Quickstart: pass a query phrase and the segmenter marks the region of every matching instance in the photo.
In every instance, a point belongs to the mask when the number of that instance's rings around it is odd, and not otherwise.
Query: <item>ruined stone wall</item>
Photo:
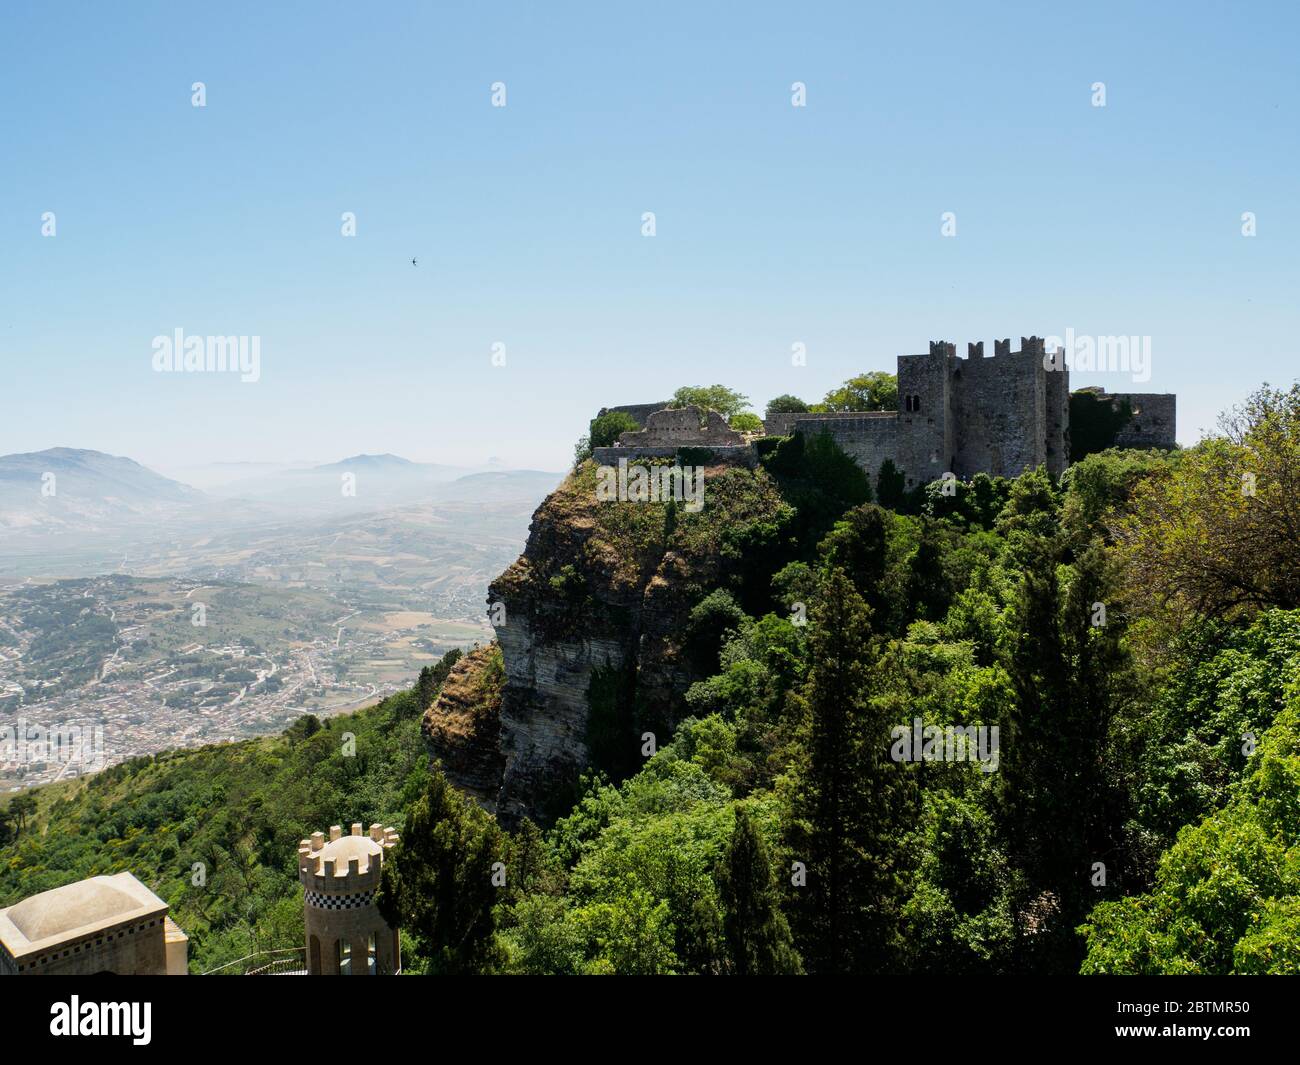
[[[600,409],[598,417],[614,411],[626,413],[634,419],[638,425],[644,428],[649,415],[659,410],[667,408],[672,400],[665,400],[655,403],[649,403],[614,406]]]
[[[726,418],[715,410],[704,410],[692,404],[681,408],[655,411],[646,419],[644,429],[624,432],[619,436],[618,446],[625,448],[688,446],[739,446],[745,443],[744,434],[730,428]]]
[[[617,466],[620,460],[629,462],[639,459],[655,459],[680,460],[684,451],[707,452],[707,462],[754,467],[757,461],[753,447],[749,444],[735,445],[704,444],[699,445],[643,446],[628,447],[620,446],[597,447],[592,450],[592,457],[597,465]],[[692,458],[688,465],[699,464],[700,458]]]
[[[1176,443],[1176,394],[1138,393],[1117,393],[1107,395],[1114,401],[1128,400],[1132,411],[1132,419],[1116,434],[1115,447],[1172,449]]]

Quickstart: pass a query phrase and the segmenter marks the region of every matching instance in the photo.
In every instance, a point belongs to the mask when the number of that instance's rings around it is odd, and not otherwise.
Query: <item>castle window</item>
[[[920,412],[920,395],[911,394],[905,397],[905,411],[910,412]]]

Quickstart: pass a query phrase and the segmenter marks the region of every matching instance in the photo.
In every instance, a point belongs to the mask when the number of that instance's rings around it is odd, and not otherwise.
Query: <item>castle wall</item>
[[[860,465],[868,475],[874,490],[881,465],[886,459],[894,459],[897,466],[898,434],[898,412],[879,412],[848,413],[813,415],[798,414],[790,416],[787,432],[801,431],[808,437],[824,432],[829,434],[840,448]]]
[[[1115,401],[1128,400],[1133,414],[1132,419],[1116,434],[1115,447],[1171,449],[1175,447],[1176,415],[1176,394],[1137,393],[1108,394]]]
[[[704,449],[709,452],[708,463],[744,465],[752,467],[757,463],[753,447],[748,444],[732,445],[696,444],[691,445],[651,446],[617,446],[597,447],[592,450],[592,457],[597,465],[617,466],[620,460],[631,461],[638,459],[659,459],[676,460],[684,448]]]
[[[950,468],[959,478],[966,479],[981,471],[994,476],[1012,477],[1043,464],[1056,476],[1064,470],[1068,455],[1068,370],[1047,371],[1044,366],[1044,343],[1039,337],[1022,338],[1020,351],[1011,351],[1009,340],[996,341],[992,358],[983,357],[983,344],[970,345],[968,359],[952,361],[952,406],[956,446]]]
[[[1053,477],[1059,477],[1069,463],[1070,441],[1069,412],[1069,371],[1064,360],[1064,353],[1058,350],[1051,360],[1052,369],[1045,371],[1047,415],[1046,459],[1048,471]]]
[[[859,417],[868,413],[891,415],[895,412],[835,412],[823,413],[801,412],[769,413],[764,420],[764,431],[767,436],[783,436],[790,435],[795,431],[793,425],[795,421],[806,423],[802,428],[805,433],[816,431],[810,423],[820,421],[828,421],[850,417]]]
[[[899,356],[897,360],[898,395],[899,401],[896,465],[904,471],[906,487],[911,488],[938,478],[951,469],[954,450],[950,384],[950,376],[955,357],[955,345],[943,342],[931,342],[928,354]]]
[[[904,474],[907,488],[930,482],[950,471],[965,480],[979,472],[1010,478],[1044,463],[1054,476],[1062,473],[1068,460],[1068,370],[1050,371],[1044,367],[1044,343],[1039,337],[1022,338],[1020,351],[1012,351],[1009,340],[996,341],[993,356],[985,357],[983,343],[969,344],[967,358],[957,358],[953,343],[932,342],[927,353],[897,357],[899,411],[864,414],[772,414],[764,425],[769,434],[786,435],[798,429],[806,433],[826,431],[875,478],[884,459],[890,458]]]

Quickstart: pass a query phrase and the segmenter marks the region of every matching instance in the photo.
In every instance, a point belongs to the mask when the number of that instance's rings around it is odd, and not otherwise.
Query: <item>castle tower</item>
[[[952,372],[957,363],[954,344],[950,342],[931,342],[927,354],[899,356],[897,360],[898,417],[898,457],[895,464],[905,471],[907,488],[937,479],[953,468],[954,440],[950,385]]]
[[[372,823],[368,835],[363,834],[361,823],[353,823],[350,835],[344,836],[340,825],[330,827],[328,842],[320,831],[299,844],[299,870],[304,896],[307,966],[309,975],[359,975],[396,973],[401,966],[397,931],[388,926],[373,903],[386,853],[400,840],[394,829]]]

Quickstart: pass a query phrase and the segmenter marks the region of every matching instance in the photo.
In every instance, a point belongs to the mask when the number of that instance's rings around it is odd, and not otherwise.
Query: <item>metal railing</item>
[[[233,969],[237,975],[272,975],[292,973],[305,973],[307,969],[305,948],[299,947],[276,950],[262,951],[223,964],[199,975],[208,975],[221,974]]]

